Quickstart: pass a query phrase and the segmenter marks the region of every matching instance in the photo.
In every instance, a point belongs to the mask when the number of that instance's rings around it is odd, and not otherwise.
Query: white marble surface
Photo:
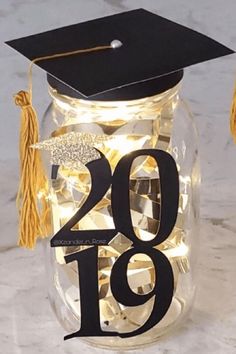
[[[0,82],[1,86],[0,97],[1,126],[0,133],[0,164],[2,172],[0,176],[1,207],[0,270],[0,334],[1,352],[5,354],[70,353],[84,352],[89,353],[102,353],[106,351],[92,349],[75,340],[63,342],[63,333],[49,308],[44,281],[43,257],[40,245],[35,253],[15,248],[17,229],[15,206],[15,198],[17,186],[17,157],[19,117],[18,109],[12,104],[12,94],[20,89],[25,89],[27,62],[4,45],[2,41],[109,14],[139,7],[144,7],[169,18],[203,32],[236,49],[236,0],[161,0],[157,1],[151,0],[86,0],[0,0]],[[236,262],[236,149],[230,137],[228,125],[230,103],[236,71],[236,56],[231,56],[197,66],[186,70],[183,93],[189,100],[195,116],[200,138],[202,174],[201,206],[202,216],[199,289],[191,317],[177,333],[160,341],[156,346],[146,349],[145,353],[182,354],[197,353],[231,354],[236,353],[236,284],[235,280]],[[43,72],[34,69],[35,103],[41,115],[47,105],[48,100]]]

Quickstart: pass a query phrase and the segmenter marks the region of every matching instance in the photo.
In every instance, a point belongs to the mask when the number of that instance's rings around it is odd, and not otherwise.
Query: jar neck
[[[81,122],[109,121],[120,120],[129,121],[135,119],[149,119],[153,116],[157,117],[157,113],[162,111],[163,109],[174,110],[179,100],[179,91],[181,86],[181,82],[172,88],[160,94],[145,98],[128,101],[92,101],[73,98],[68,96],[62,95],[50,86],[49,87],[49,93],[52,98],[54,108],[58,110],[63,115],[66,117],[67,124],[73,124],[74,119]]]

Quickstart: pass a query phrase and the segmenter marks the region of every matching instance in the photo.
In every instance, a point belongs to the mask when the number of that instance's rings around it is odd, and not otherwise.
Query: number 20
[[[118,163],[112,176],[108,160],[101,154],[101,159],[90,162],[86,165],[91,175],[91,191],[86,201],[73,217],[63,226],[51,240],[51,247],[58,247],[63,245],[63,240],[69,241],[74,246],[77,240],[105,240],[106,246],[119,231],[132,241],[132,247],[120,256],[112,268],[110,280],[112,294],[117,301],[125,306],[138,306],[145,303],[155,295],[155,299],[152,311],[147,321],[140,327],[132,332],[122,333],[107,331],[102,331],[100,323],[98,288],[98,267],[97,263],[98,251],[97,244],[85,250],[65,256],[66,264],[77,260],[80,283],[81,315],[81,326],[78,331],[65,337],[65,339],[86,336],[119,336],[125,338],[142,334],[156,325],[165,315],[172,301],[174,284],[172,267],[166,256],[160,251],[153,248],[166,240],[175,226],[178,211],[179,193],[179,178],[175,162],[171,155],[161,150],[153,149],[145,149],[132,152],[122,157]],[[140,156],[150,156],[155,159],[158,166],[160,178],[161,200],[160,226],[154,238],[149,241],[143,241],[137,238],[133,228],[130,210],[129,185],[131,167],[134,160]],[[156,284],[150,293],[143,295],[135,294],[129,287],[127,276],[127,269],[130,258],[138,253],[143,253],[150,257],[154,265]],[[111,205],[115,228],[106,230],[72,230],[73,226],[81,220],[105,195],[111,185]]]

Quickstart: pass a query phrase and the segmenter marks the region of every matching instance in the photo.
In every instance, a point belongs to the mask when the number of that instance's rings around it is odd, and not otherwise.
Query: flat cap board
[[[234,53],[235,52],[204,35],[152,13],[143,9],[138,9],[61,28],[38,34],[6,42],[10,46],[31,60],[39,57],[103,45],[109,45],[112,40],[119,39],[124,45],[119,48],[42,61],[36,64],[43,69],[52,77],[79,93],[84,97],[89,98],[94,96],[98,97],[102,93],[112,91],[116,92],[121,88],[131,85],[150,81],[159,77],[159,84],[165,76],[178,71],[188,66],[212,59]]]

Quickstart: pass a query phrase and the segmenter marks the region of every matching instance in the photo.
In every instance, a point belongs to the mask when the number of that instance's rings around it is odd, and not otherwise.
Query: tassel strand
[[[15,104],[21,108],[21,119],[20,140],[20,144],[19,148],[20,152],[20,182],[16,201],[19,212],[19,237],[18,244],[23,247],[34,249],[37,237],[46,237],[46,232],[45,227],[42,227],[41,222],[44,214],[49,212],[46,200],[42,200],[41,211],[36,197],[41,190],[44,197],[47,187],[47,183],[39,151],[36,149],[31,148],[31,146],[39,141],[39,131],[37,115],[35,110],[32,105],[32,101],[29,93],[25,91],[20,91],[15,97]]]
[[[236,142],[236,83],[235,85],[234,95],[233,98],[231,108],[230,126],[231,133],[233,137],[235,144]]]

